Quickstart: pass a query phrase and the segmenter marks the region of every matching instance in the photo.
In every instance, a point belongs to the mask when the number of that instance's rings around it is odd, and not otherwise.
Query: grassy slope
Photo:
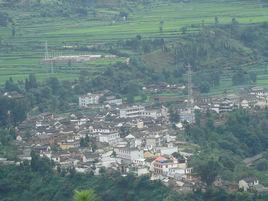
[[[205,2],[203,3],[156,3],[147,8],[138,7],[134,12],[130,14],[128,22],[120,22],[112,23],[112,20],[73,19],[56,18],[46,17],[32,17],[37,13],[18,10],[12,11],[6,11],[16,18],[17,29],[17,37],[11,38],[10,28],[0,28],[0,35],[4,42],[14,46],[6,53],[1,52],[0,57],[0,84],[10,76],[14,74],[17,79],[21,79],[29,73],[34,72],[41,78],[47,76],[47,70],[44,65],[40,65],[40,61],[44,54],[44,44],[47,40],[52,49],[56,49],[60,48],[65,44],[87,44],[102,43],[108,41],[115,41],[119,39],[129,38],[139,34],[145,37],[155,37],[159,36],[170,37],[176,37],[181,26],[193,24],[200,24],[203,20],[207,23],[212,23],[217,15],[221,23],[229,23],[232,17],[236,17],[240,23],[251,23],[268,21],[268,9],[254,3],[250,4]],[[75,73],[70,74],[63,72],[59,75],[62,79],[66,73],[66,78],[70,79],[72,76],[77,77]],[[159,22],[164,19],[164,31],[161,35],[159,32]],[[95,71],[95,65],[87,64],[81,66]],[[97,12],[112,12],[109,10],[101,9]],[[63,54],[68,54],[68,52],[63,52]]]

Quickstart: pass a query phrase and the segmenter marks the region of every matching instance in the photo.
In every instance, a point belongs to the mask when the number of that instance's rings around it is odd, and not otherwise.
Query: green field
[[[268,22],[268,7],[264,7],[256,3],[225,3],[209,1],[211,2],[195,3],[155,3],[149,7],[136,7],[129,15],[128,21],[124,22],[113,22],[113,19],[94,20],[90,18],[85,18],[69,19],[71,18],[32,17],[38,13],[19,10],[7,10],[10,15],[15,18],[16,24],[16,37],[11,37],[11,28],[0,28],[0,35],[3,43],[12,46],[4,53],[0,51],[0,83],[2,83],[11,76],[17,80],[22,79],[30,73],[35,73],[39,79],[44,79],[48,76],[49,68],[41,63],[41,60],[44,56],[44,45],[47,40],[50,51],[59,51],[63,54],[81,54],[77,51],[67,50],[62,50],[63,45],[72,45],[76,44],[83,45],[102,44],[108,42],[113,42],[122,39],[132,38],[140,33],[143,37],[159,37],[174,38],[180,34],[180,27],[187,25],[197,25],[203,22],[207,24],[214,23],[214,17],[218,16],[220,23],[229,23],[234,16],[241,23],[249,23]],[[76,78],[81,68],[93,71],[98,71],[106,67],[111,61],[99,61],[99,63],[82,63],[72,65],[77,70],[59,70],[53,75],[63,79],[69,79]],[[163,32],[159,33],[159,24],[162,19],[164,21]],[[116,11],[101,9],[96,12],[109,12],[109,14],[118,13]],[[263,84],[265,80],[261,81],[258,82]],[[192,28],[190,31],[196,30],[196,28]]]

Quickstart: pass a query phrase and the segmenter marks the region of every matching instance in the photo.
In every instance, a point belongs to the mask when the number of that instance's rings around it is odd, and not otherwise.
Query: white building
[[[113,132],[115,133],[100,133],[99,136],[99,141],[105,143],[109,143],[111,145],[116,145],[120,140],[120,136],[118,132]]]
[[[127,148],[115,148],[114,150],[116,154],[116,157],[123,160],[131,163],[138,160],[138,159],[142,159],[144,158],[143,151],[136,148],[131,148],[125,147]]]
[[[251,190],[254,188],[252,187],[259,185],[259,182],[257,178],[253,177],[246,177],[248,178],[241,179],[239,182],[239,189],[240,189],[246,192],[246,191]]]
[[[264,95],[264,88],[262,87],[257,87],[259,86],[255,87],[252,87],[250,93],[252,95],[254,95],[259,98],[259,97],[263,97]]]
[[[244,109],[246,109],[250,107],[249,104],[249,102],[248,101],[244,99],[244,100],[241,101],[240,106]]]
[[[103,94],[95,94],[89,93],[85,95],[79,97],[79,107],[84,108],[86,108],[90,106],[90,105],[99,104],[99,100],[102,95]]]
[[[89,128],[89,132],[94,134],[97,133],[113,133],[119,131],[115,128],[114,128],[106,126],[90,126]]]
[[[173,153],[178,151],[178,147],[157,147],[156,146],[155,151],[161,155],[172,155]]]
[[[171,159],[168,159],[162,156],[160,156],[156,158],[152,163],[152,164],[151,168],[154,174],[159,175],[168,175],[169,169],[176,168],[177,168],[177,162]]]
[[[114,105],[118,106],[123,104],[123,100],[120,98],[116,99],[118,98],[112,97],[107,97],[105,103],[109,104],[110,105]]]
[[[129,107],[122,109],[120,109],[120,118],[133,118],[140,117],[141,115],[141,113],[145,112],[145,107],[143,106],[132,106],[134,107]]]
[[[159,110],[146,110],[144,106],[131,106],[133,107],[129,107],[122,109],[120,109],[120,118],[130,118],[147,117],[156,119],[163,116],[166,116],[166,110],[163,109]]]
[[[148,149],[151,149],[155,147],[159,147],[163,145],[164,141],[164,136],[160,135],[156,134],[158,135],[151,135],[146,138],[146,145]]]
[[[190,109],[186,109],[188,110],[182,110],[180,113],[180,121],[183,122],[185,121],[189,123],[194,123],[195,121],[195,113]]]

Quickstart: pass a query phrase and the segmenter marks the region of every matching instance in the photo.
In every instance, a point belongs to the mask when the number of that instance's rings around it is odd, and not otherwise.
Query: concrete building
[[[195,114],[192,110],[188,109],[189,110],[182,110],[180,113],[180,121],[183,122],[185,121],[189,123],[194,123],[195,121]]]
[[[253,190],[254,186],[260,185],[259,184],[259,182],[257,178],[255,177],[246,177],[248,178],[244,178],[239,181],[239,189],[240,189],[246,192],[246,191]]]
[[[234,103],[229,99],[225,98],[219,105],[219,113],[231,112],[234,108]]]
[[[99,100],[102,95],[103,94],[95,94],[89,93],[85,95],[79,97],[79,107],[82,108],[86,108],[90,106],[91,105],[99,104]]]
[[[246,109],[250,107],[249,104],[249,102],[245,99],[243,100],[242,100],[240,104],[241,108]]]
[[[145,117],[152,118],[156,119],[165,115],[166,117],[167,113],[164,109],[158,110],[155,109],[151,110],[146,110],[144,106],[131,106],[133,107],[129,107],[122,109],[120,109],[120,118],[136,118],[140,117],[147,118]]]
[[[122,109],[120,109],[120,118],[133,118],[140,117],[142,113],[146,112],[145,111],[145,107],[143,106],[131,106],[133,107],[129,107]]]
[[[159,147],[163,145],[164,141],[164,137],[162,135],[158,135],[159,134],[155,135],[152,135],[147,137],[146,140],[146,144],[147,148],[151,149],[155,147]]]
[[[104,103],[111,105],[115,105],[118,106],[123,104],[123,100],[121,98],[117,98],[113,96],[108,96],[110,97],[107,97]]]
[[[143,159],[144,158],[143,151],[136,148],[132,148],[127,147],[123,148],[115,148],[114,150],[116,154],[116,157],[126,162],[132,163],[133,162],[139,159]]]
[[[154,174],[159,175],[167,175],[169,171],[169,169],[174,168],[178,167],[177,166],[177,165],[173,160],[165,158],[166,157],[160,156],[158,157],[154,160],[152,164],[153,172]]]
[[[109,143],[111,145],[116,145],[120,140],[120,136],[118,132],[113,132],[111,133],[100,133],[99,136],[99,141],[105,143]]]
[[[113,127],[100,125],[98,126],[92,125],[94,126],[90,126],[89,128],[89,132],[94,134],[97,133],[113,133],[118,131],[117,129]]]

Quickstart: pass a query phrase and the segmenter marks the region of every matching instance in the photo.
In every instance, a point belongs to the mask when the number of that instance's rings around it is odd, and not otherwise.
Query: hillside
[[[79,54],[104,54],[111,53],[111,49],[122,49],[115,45],[127,39],[133,38],[137,35],[141,35],[145,39],[163,38],[168,41],[176,40],[187,27],[187,33],[194,33],[199,30],[201,24],[207,25],[214,24],[215,16],[217,16],[220,24],[229,24],[234,16],[240,24],[256,23],[268,21],[268,8],[257,2],[248,2],[241,5],[235,1],[221,2],[208,1],[202,2],[196,1],[185,3],[180,3],[173,1],[166,2],[160,1],[152,1],[149,5],[145,4],[133,3],[133,1],[121,1],[120,6],[110,6],[103,4],[98,5],[93,2],[94,6],[81,7],[82,3],[78,3],[73,7],[72,1],[42,1],[36,4],[31,1],[21,1],[24,6],[18,6],[17,1],[12,1],[16,7],[4,6],[2,3],[2,9],[11,19],[6,27],[0,27],[1,41],[1,64],[0,83],[2,83],[11,76],[16,80],[20,80],[26,77],[30,73],[35,73],[38,79],[43,80],[49,77],[50,67],[42,64],[41,61],[45,54],[45,43],[47,40],[49,52],[60,53],[64,55]],[[101,71],[110,65],[108,61],[108,65],[96,66],[90,63],[74,64],[73,69],[58,68],[53,75],[61,79],[74,79],[78,77],[81,69],[87,69],[93,73]],[[244,52],[249,50],[241,45]],[[132,52],[127,52],[128,56],[133,56]],[[87,1],[87,3],[92,3],[92,1]],[[234,44],[231,40],[229,44]],[[203,61],[205,66],[207,61]],[[27,6],[26,2],[30,2]]]

